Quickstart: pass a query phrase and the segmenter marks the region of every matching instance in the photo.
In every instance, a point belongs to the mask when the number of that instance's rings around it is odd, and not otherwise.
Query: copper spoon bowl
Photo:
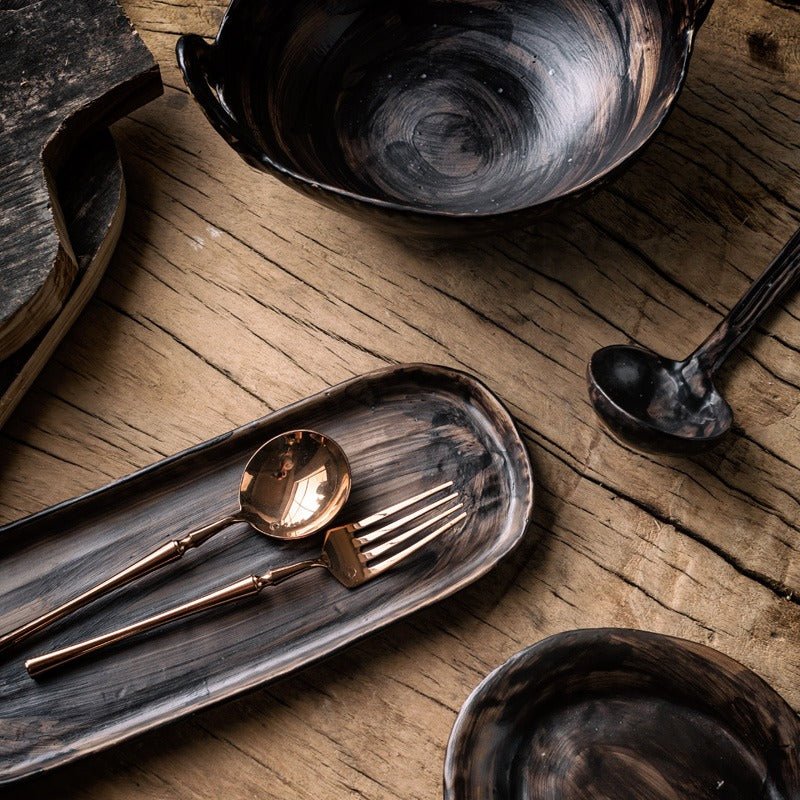
[[[305,538],[327,527],[339,512],[348,498],[351,487],[351,471],[346,457],[340,446],[330,438],[310,430],[296,430],[274,437],[257,450],[245,467],[239,492],[240,512],[230,518],[230,522],[245,521],[260,532],[273,538],[288,539]]]

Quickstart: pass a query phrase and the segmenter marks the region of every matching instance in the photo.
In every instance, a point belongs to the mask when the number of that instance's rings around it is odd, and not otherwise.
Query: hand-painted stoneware
[[[528,221],[560,202],[578,196],[626,162],[649,139],[665,119],[685,76],[695,32],[707,13],[712,0],[633,0],[625,3],[602,0],[377,0],[233,0],[212,46],[192,34],[179,40],[176,54],[186,82],[216,129],[249,164],[272,174],[329,206],[375,221],[396,232],[453,236],[477,233]]]
[[[681,360],[672,360],[635,345],[615,345],[604,347],[594,353],[587,368],[587,379],[590,399],[598,415],[612,434],[622,442],[646,451],[689,455],[708,449],[720,441],[730,430],[733,422],[733,412],[714,384],[714,376],[730,354],[800,276],[800,230],[797,230],[774,260],[703,343],[692,354]]]
[[[568,631],[549,638],[513,656],[479,685],[459,713],[447,749],[444,771],[444,800],[798,800],[800,796],[800,720],[782,698],[756,675],[737,662],[713,649],[680,639],[642,631],[618,629]]]
[[[236,510],[242,469],[259,444],[288,429],[311,428],[334,438],[344,449],[352,469],[353,491],[339,518],[342,523],[358,519],[444,481],[453,480],[469,518],[393,571],[351,591],[319,570],[287,581],[246,602],[217,609],[116,646],[37,683],[22,667],[25,659],[126,624],[224,586],[243,576],[319,554],[320,536],[288,543],[257,534],[245,523],[235,525],[171,565],[81,611],[0,658],[0,783],[61,764],[293,671],[454,592],[485,573],[521,541],[529,525],[533,499],[533,481],[528,454],[508,413],[484,386],[466,374],[439,367],[414,365],[381,370],[332,388],[90,494],[0,529],[0,630],[8,630],[86,588],[120,565],[120,552],[128,552],[130,562],[179,533]]]

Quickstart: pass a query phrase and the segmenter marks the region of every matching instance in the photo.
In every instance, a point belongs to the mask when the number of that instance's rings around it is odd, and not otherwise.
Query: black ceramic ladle
[[[689,454],[706,449],[721,439],[732,427],[733,411],[713,384],[713,376],[728,356],[800,273],[800,230],[798,230],[776,258],[705,341],[689,357],[679,361],[667,359],[649,350],[633,345],[618,345],[605,347],[595,352],[590,361],[587,374],[591,402],[600,417],[614,435],[624,442],[638,449],[654,452]]]

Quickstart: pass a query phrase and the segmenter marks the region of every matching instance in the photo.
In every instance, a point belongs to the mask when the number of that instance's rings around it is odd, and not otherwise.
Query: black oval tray
[[[607,798],[626,800],[794,800],[800,798],[800,722],[794,712],[776,692],[746,667],[712,648],[670,636],[638,630],[600,628],[558,633],[516,654],[489,675],[471,694],[459,713],[448,744],[444,769],[444,800],[581,800]]]
[[[352,592],[323,573],[312,573],[273,588],[247,603],[220,608],[117,646],[37,684],[24,672],[23,659],[113,628],[212,590],[234,579],[319,549],[319,537],[300,543],[277,543],[240,523],[172,565],[102,599],[0,659],[0,782],[7,782],[64,763],[291,672],[452,593],[484,574],[519,543],[528,528],[533,504],[533,480],[528,453],[507,411],[481,383],[464,373],[424,364],[384,369],[354,379],[168,459],[99,490],[0,529],[0,630],[7,630],[64,601],[174,535],[236,509],[241,472],[250,455],[265,439],[291,428],[314,428],[337,439],[347,453],[353,470],[353,491],[341,519],[352,520],[411,495],[437,477],[454,480],[470,517],[460,534],[442,537],[403,566]]]

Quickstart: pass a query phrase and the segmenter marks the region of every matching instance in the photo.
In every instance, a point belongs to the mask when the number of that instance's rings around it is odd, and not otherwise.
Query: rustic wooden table
[[[649,457],[621,448],[599,429],[586,397],[584,373],[587,357],[600,345],[631,340],[677,355],[687,352],[720,318],[800,222],[800,11],[795,3],[718,0],[700,37],[685,91],[663,132],[625,177],[584,205],[537,228],[435,252],[421,252],[320,206],[245,166],[210,128],[183,85],[172,56],[178,33],[215,34],[223,3],[128,0],[125,8],[161,64],[166,94],[115,127],[128,180],[129,208],[122,240],[100,290],[0,437],[0,520],[8,521],[97,486],[339,381],[386,363],[421,360],[463,367],[484,379],[513,410],[528,441],[538,478],[537,541],[471,589],[301,674],[23,785],[10,795],[73,798],[426,798],[439,795],[444,747],[457,710],[481,677],[513,653],[549,634],[576,627],[615,625],[657,630],[712,645],[754,669],[800,710],[800,297],[792,298],[722,377],[739,426],[713,454],[690,460]]]

